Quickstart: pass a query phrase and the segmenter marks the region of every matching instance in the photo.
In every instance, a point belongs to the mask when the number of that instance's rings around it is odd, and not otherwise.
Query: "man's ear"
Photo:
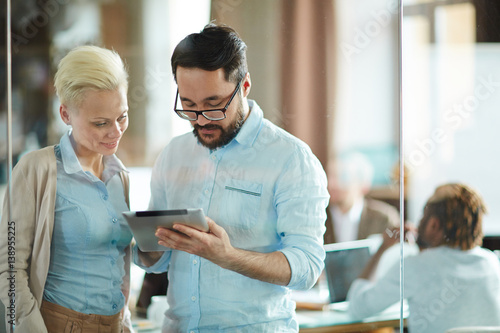
[[[428,221],[427,228],[427,233],[429,240],[430,243],[433,247],[438,246],[443,244],[444,240],[444,231],[438,218],[434,216],[431,216]]]
[[[241,89],[243,94],[243,98],[245,98],[249,95],[251,87],[251,81],[250,74],[251,73],[247,72],[244,79],[243,80],[242,87]]]
[[[71,120],[69,111],[66,105],[62,104],[61,104],[59,109],[61,118],[64,123],[68,125],[71,125]]]
[[[435,233],[442,230],[440,223],[440,222],[438,218],[434,216],[431,216],[428,221],[428,229],[434,233]]]

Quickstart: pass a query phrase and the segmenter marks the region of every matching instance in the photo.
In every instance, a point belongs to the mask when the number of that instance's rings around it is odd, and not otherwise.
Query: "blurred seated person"
[[[427,202],[419,225],[417,243],[421,251],[417,255],[405,257],[404,295],[409,307],[408,329],[410,333],[442,333],[451,328],[466,326],[500,326],[500,262],[495,254],[491,251],[480,247],[482,243],[482,220],[486,207],[480,195],[469,187],[462,184],[447,184],[438,187]],[[374,280],[373,274],[383,253],[400,239],[396,231],[390,238],[390,233],[384,233],[384,240],[379,249],[369,262],[360,277],[353,282],[347,296],[349,303],[349,313],[355,318],[362,318],[373,315],[398,302],[400,297],[400,267],[398,263],[389,269],[381,278]],[[405,233],[412,232],[412,227],[406,227]]]
[[[399,225],[399,211],[391,205],[381,201],[365,197],[371,188],[374,170],[370,162],[362,153],[350,153],[337,159],[328,165],[328,188],[330,195],[330,203],[327,209],[326,231],[324,235],[324,244],[364,239],[373,234],[382,234],[388,229],[393,229]]]

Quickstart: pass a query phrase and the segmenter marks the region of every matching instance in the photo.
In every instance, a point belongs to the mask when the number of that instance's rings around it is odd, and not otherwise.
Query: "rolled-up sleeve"
[[[325,252],[323,246],[323,235],[325,231],[326,209],[329,198],[325,173],[318,159],[312,154],[307,147],[296,151],[288,162],[277,184],[275,203],[277,208],[278,216],[278,231],[281,237],[282,246],[281,251],[286,257],[291,267],[291,279],[287,287],[293,289],[309,289],[315,284],[324,266]]]
[[[148,273],[161,273],[166,272],[169,264],[171,255],[171,251],[165,251],[165,252],[156,263],[150,266],[145,266],[140,259],[137,245],[135,245],[132,250],[133,258],[134,263],[139,267],[143,269]]]

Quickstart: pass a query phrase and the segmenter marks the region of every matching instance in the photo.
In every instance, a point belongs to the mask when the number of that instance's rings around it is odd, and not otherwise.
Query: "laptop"
[[[360,275],[371,256],[371,249],[376,246],[374,241],[370,239],[336,243],[324,245],[326,253],[325,262],[325,270],[327,283],[330,296],[330,303],[342,302],[346,300],[347,293],[353,281]]]

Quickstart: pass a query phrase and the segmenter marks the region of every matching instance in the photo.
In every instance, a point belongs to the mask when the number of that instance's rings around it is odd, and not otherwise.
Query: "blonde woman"
[[[12,173],[12,222],[7,221],[6,214],[2,216],[0,236],[0,281],[1,299],[10,315],[14,304],[16,332],[121,332],[131,330],[130,319],[123,320],[127,302],[130,258],[128,249],[133,236],[120,213],[128,209],[128,178],[126,169],[115,155],[122,136],[128,126],[128,106],[127,102],[128,74],[120,56],[112,51],[94,46],[81,46],[72,50],[60,61],[55,78],[55,88],[60,101],[60,117],[71,128],[61,139],[59,144],[27,154],[17,164]],[[15,230],[15,245],[10,244],[6,236],[14,225]],[[15,291],[9,295],[7,291],[15,280]],[[15,253],[13,266],[8,265]]]

